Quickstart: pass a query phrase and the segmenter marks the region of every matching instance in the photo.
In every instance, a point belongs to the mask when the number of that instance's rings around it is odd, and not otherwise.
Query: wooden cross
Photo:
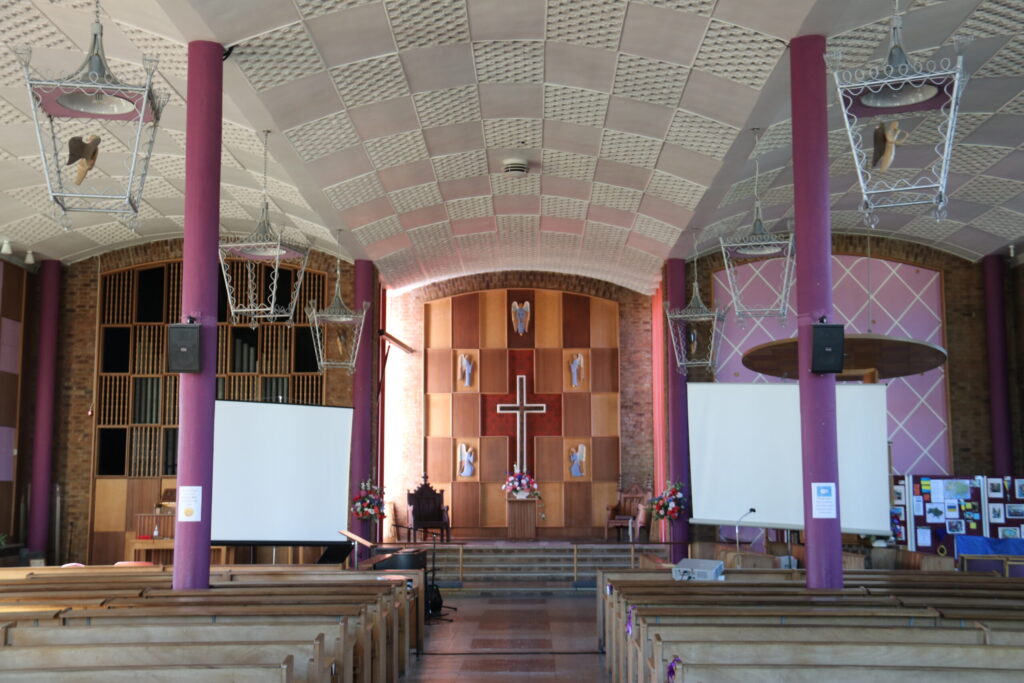
[[[527,436],[526,421],[527,413],[547,413],[547,404],[539,403],[531,404],[526,402],[526,375],[516,375],[516,403],[500,404],[496,406],[497,412],[504,414],[513,413],[517,414],[516,427],[517,450],[516,455],[516,466],[519,472],[524,472],[526,468],[526,440]]]

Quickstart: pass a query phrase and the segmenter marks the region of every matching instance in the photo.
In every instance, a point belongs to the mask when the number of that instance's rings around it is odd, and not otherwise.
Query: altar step
[[[600,544],[586,545],[558,544],[504,543],[500,544],[446,544],[437,546],[436,562],[438,583],[443,585],[485,588],[489,585],[546,584],[574,587],[593,585],[597,570],[636,567],[641,553],[667,559],[668,547],[664,545],[638,545],[633,547],[623,544]],[[427,548],[429,567],[431,549]]]

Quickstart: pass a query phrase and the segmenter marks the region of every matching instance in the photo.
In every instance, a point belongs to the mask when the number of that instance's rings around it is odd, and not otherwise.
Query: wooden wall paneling
[[[618,394],[591,394],[592,423],[593,436],[619,436],[619,415]]]
[[[163,496],[163,491],[168,490],[176,490],[177,486],[177,482],[176,477],[165,477],[160,480],[160,495]]]
[[[92,538],[92,551],[88,560],[88,564],[111,564],[124,560],[124,532],[104,532],[94,531]]]
[[[562,390],[566,392],[587,392],[591,391],[593,367],[591,363],[591,353],[589,349],[563,349],[561,362],[562,380]],[[575,388],[572,384],[572,375],[570,365],[577,354],[583,355],[582,366],[577,374],[579,382]]]
[[[591,393],[565,393],[563,397],[563,436],[568,437],[591,437],[592,421]]]
[[[486,349],[506,349],[507,339],[509,313],[506,303],[506,293],[503,289],[480,291],[480,336],[479,347]]]
[[[619,438],[615,437],[596,437],[592,437],[592,476],[594,481],[610,481],[617,482],[620,474]]]
[[[591,346],[590,339],[590,297],[582,295],[562,293],[562,337],[563,347],[572,348],[578,347],[587,348]]]
[[[450,482],[453,480],[452,460],[453,439],[441,437],[427,437],[425,441],[426,461],[426,470],[428,481],[433,485]]]
[[[0,501],[5,501],[5,503],[0,505],[0,532],[9,534],[12,532],[13,512],[13,506],[7,502],[13,502],[14,498],[13,489],[14,481],[0,481]]]
[[[19,375],[8,372],[0,372],[0,396],[3,400],[0,403],[0,426],[11,427],[17,427],[18,417],[18,391]]]
[[[454,391],[458,393],[478,393],[480,390],[480,376],[481,372],[480,353],[478,349],[468,349],[461,348],[455,349],[451,352],[451,374]],[[469,357],[471,363],[470,380],[469,387],[465,386],[465,382],[460,376],[461,371],[460,356],[464,354]]]
[[[135,514],[152,514],[155,507],[160,500],[161,482],[160,478],[132,478],[127,480],[127,488],[125,512],[125,529],[131,530],[135,528]],[[150,533],[151,529],[144,533]]]
[[[619,387],[618,348],[595,348],[590,351],[591,389],[594,393],[618,393]]]
[[[21,322],[23,314],[23,293],[26,276],[26,270],[8,265],[0,269],[3,279],[0,289],[0,317]]]
[[[450,349],[452,345],[452,312],[451,299],[447,298],[426,303],[425,324],[426,329],[424,336],[427,348],[443,348]]]
[[[608,507],[615,505],[618,501],[618,484],[615,482],[594,482],[591,486],[591,494],[592,516],[591,525],[597,527],[604,527],[608,517]]]
[[[480,481],[504,483],[508,473],[508,460],[509,436],[489,436],[480,438],[479,462]]]
[[[619,330],[619,303],[609,300],[591,297],[590,302],[590,331],[591,337],[589,346],[593,348],[618,348]]]
[[[452,464],[453,480],[459,482],[480,481],[480,438],[457,438],[453,440],[449,457]],[[464,444],[471,449],[473,458],[471,465],[471,469],[472,473],[468,476],[463,476],[463,467],[459,460],[458,449],[461,444]]]
[[[562,371],[561,367],[563,354],[561,349],[536,349],[534,353],[534,391],[539,394],[555,394],[562,393]],[[514,387],[509,388],[514,391]]]
[[[588,527],[592,525],[591,482],[565,482],[564,487],[564,527]]]
[[[100,532],[125,532],[127,493],[127,479],[119,478],[117,479],[96,479],[94,495],[93,531]]]
[[[537,348],[560,348],[562,344],[562,292],[547,290],[535,290],[536,321],[535,344]]]
[[[592,472],[593,454],[592,443],[590,438],[577,438],[573,439],[567,438],[563,440],[561,455],[561,460],[563,471],[563,479],[567,482],[575,482],[590,481],[594,478]],[[571,470],[571,452],[577,449],[581,444],[584,449],[584,457],[580,469],[582,473],[582,477],[573,477]]]
[[[539,518],[536,524],[541,527],[564,527],[564,512],[563,483],[548,483],[538,482],[538,489],[541,494],[541,499],[539,503]]]
[[[456,437],[468,437],[472,438],[480,436],[480,394],[470,394],[451,394],[452,406],[452,429],[451,436]]]
[[[426,428],[425,436],[452,436],[452,394],[427,394],[424,404],[426,412],[425,424]]]
[[[480,504],[480,483],[461,483],[457,482],[452,485],[452,513],[451,522],[454,527],[477,527],[481,525]]]
[[[450,393],[452,389],[453,370],[452,365],[452,352],[447,349],[426,349],[426,376],[425,381],[427,393]]]
[[[480,296],[476,293],[462,295],[451,298],[452,346],[456,348],[480,348]]]
[[[480,525],[486,527],[504,527],[507,523],[507,493],[501,489],[501,483],[486,483],[481,485],[480,490],[481,499],[480,508]]]
[[[537,313],[535,297],[535,290],[506,290],[506,296],[505,315],[507,323],[507,348],[535,348],[535,333],[537,321]],[[529,302],[530,306],[530,317],[525,334],[519,335],[513,326],[511,311],[512,302],[522,303]]]
[[[480,388],[480,393],[509,394],[508,377],[508,355],[506,349],[485,349],[480,350],[479,364]]]
[[[563,444],[561,437],[554,436],[540,436],[535,438],[535,476],[539,482],[558,482],[563,480],[565,472],[561,462]]]

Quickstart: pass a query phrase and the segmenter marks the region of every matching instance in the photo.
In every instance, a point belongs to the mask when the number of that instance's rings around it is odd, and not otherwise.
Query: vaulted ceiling
[[[850,67],[885,57],[890,0],[274,0],[103,0],[106,51],[117,73],[137,74],[143,53],[160,57],[158,88],[172,95],[158,135],[137,233],[104,215],[76,216],[70,231],[52,220],[19,64],[12,54],[0,55],[0,235],[19,250],[71,262],[126,245],[181,235],[183,219],[186,42],[213,39],[233,49],[225,65],[221,230],[242,235],[252,231],[261,201],[262,129],[270,129],[270,214],[276,226],[302,232],[318,249],[374,260],[389,287],[403,288],[485,270],[538,269],[588,275],[648,293],[656,287],[664,257],[687,257],[716,248],[719,236],[746,232],[752,220],[754,157],[761,163],[760,193],[769,224],[784,230],[792,213],[787,39],[822,32]],[[974,260],[1024,238],[1024,3],[1019,0],[902,0],[907,48],[917,57],[950,54],[953,34],[971,36],[964,58],[972,78],[967,87],[951,169],[949,219],[937,223],[920,207],[883,211],[872,234],[920,242]],[[92,0],[0,0],[0,30],[4,43],[33,45],[33,64],[49,72],[73,71],[89,38]],[[830,108],[834,232],[864,232],[855,175],[837,107]],[[921,159],[912,149],[934,145],[934,116],[905,120],[910,137],[894,168],[913,168]],[[531,172],[517,179],[501,172],[506,158],[526,159]],[[756,150],[750,128],[765,129]]]

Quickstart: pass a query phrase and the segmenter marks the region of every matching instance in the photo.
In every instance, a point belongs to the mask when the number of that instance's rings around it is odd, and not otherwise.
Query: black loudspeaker
[[[200,334],[201,324],[172,324],[168,326],[167,339],[167,360],[168,372],[175,373],[197,373],[201,371],[199,350],[200,346]]]
[[[833,324],[817,323],[812,325],[813,333],[811,371],[815,373],[823,373],[837,374],[842,372],[844,363],[844,326],[840,324]]]

